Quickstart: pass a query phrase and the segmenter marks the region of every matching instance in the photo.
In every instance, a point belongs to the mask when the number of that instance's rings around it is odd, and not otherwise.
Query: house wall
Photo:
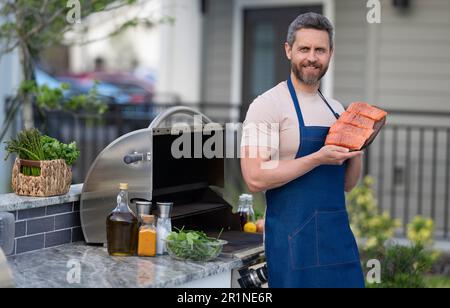
[[[381,24],[369,24],[366,20],[368,9],[365,1],[355,0],[335,0],[336,12],[336,40],[334,93],[337,99],[346,105],[355,100],[365,100],[388,109],[443,111],[450,111],[450,35],[450,2],[443,0],[412,0],[408,11],[402,11],[394,7],[391,0],[381,0]],[[418,121],[403,117],[395,120],[401,122]],[[425,119],[424,123],[431,122]]]
[[[383,0],[382,5],[382,22],[379,27],[377,41],[378,66],[376,88],[376,99],[384,106],[391,108],[405,108],[412,110],[450,111],[450,1],[442,0],[419,0],[411,1],[411,10],[403,15],[393,8],[388,0]]]
[[[368,38],[367,40],[368,25],[366,19],[367,10],[365,5],[365,1],[357,0],[341,0],[335,2],[335,46],[334,59],[335,67],[334,90],[334,97],[343,104],[346,105],[350,102],[356,100],[367,100],[366,82],[367,78],[366,74],[367,52]]]
[[[1,78],[0,87],[0,130],[3,125],[5,120],[5,111],[6,99],[11,96],[14,95],[19,86],[21,75],[19,58],[17,53],[15,52],[0,57],[0,74]],[[6,163],[4,160],[6,153],[3,145],[0,148],[0,194],[3,193],[10,192],[10,184],[12,164],[12,156]],[[7,140],[18,130],[19,121],[16,119],[10,127],[9,131],[3,140]],[[0,50],[2,47],[0,43]]]
[[[450,112],[450,38],[448,34],[450,29],[450,2],[443,0],[410,0],[410,10],[402,11],[393,7],[391,0],[381,0],[381,23],[369,25],[366,20],[367,11],[366,1],[350,0],[340,0],[336,2],[336,18],[335,97],[345,105],[357,100],[364,100],[387,109],[397,109],[407,111],[435,111]],[[402,124],[444,127],[439,129],[425,128],[423,138],[417,128],[410,132],[409,145],[406,130],[400,127],[395,135],[393,128],[385,129],[370,147],[370,152],[365,159],[370,159],[370,173],[376,179],[374,188],[379,205],[393,216],[397,217],[406,222],[419,213],[435,219],[437,235],[443,235],[445,221],[449,221],[447,193],[448,189],[445,185],[449,151],[448,141],[450,117],[422,116],[410,116],[390,114],[387,122],[392,125]]]
[[[204,18],[203,64],[202,93],[202,101],[212,103],[227,103],[231,102],[231,74],[232,52],[232,28],[233,0],[208,1],[208,11]]]
[[[80,73],[93,70],[96,57],[102,57],[105,61],[106,69],[117,70],[129,70],[133,68],[133,62],[138,61],[140,65],[149,68],[155,69],[159,61],[159,39],[158,24],[151,28],[147,28],[143,26],[134,27],[112,38],[106,39],[107,35],[116,30],[122,23],[133,18],[140,17],[152,18],[156,21],[161,17],[161,7],[160,0],[154,0],[135,6],[122,8],[117,11],[113,11],[97,13],[81,19],[81,26],[88,26],[87,32],[79,35],[77,40],[82,41],[91,41],[91,44],[80,45],[76,45],[70,48],[69,61],[70,70],[75,73]],[[69,37],[74,38],[78,37],[74,33],[70,33]]]

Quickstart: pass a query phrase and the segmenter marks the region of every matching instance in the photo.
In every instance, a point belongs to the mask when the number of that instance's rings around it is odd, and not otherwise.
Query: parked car
[[[64,83],[71,85],[69,89],[63,92],[65,98],[69,98],[77,95],[86,94],[89,90],[86,88],[79,87],[75,85],[67,80],[63,80],[56,78],[52,76],[46,72],[38,68],[36,68],[34,72],[37,86],[41,86],[46,85],[50,88],[54,89],[57,88],[61,88]],[[106,87],[102,85],[99,87],[103,90],[98,92],[98,99],[109,104],[116,93],[111,90],[106,92]]]
[[[42,70],[38,68],[36,68],[34,72],[35,76],[36,83],[38,86],[42,86],[46,85],[50,88],[53,89],[57,88],[61,88],[63,82],[55,78],[49,74]],[[82,94],[77,89],[71,88],[68,90],[64,91],[64,96],[69,97],[72,95]]]
[[[87,93],[94,85],[97,80],[97,93],[108,96],[112,98],[115,104],[126,105],[122,107],[117,106],[113,108],[120,108],[123,117],[127,119],[147,119],[151,120],[155,116],[153,107],[154,87],[152,83],[146,80],[138,78],[131,74],[125,73],[90,72],[81,74],[70,74],[58,77],[59,80],[71,84],[74,88]]]
[[[114,73],[104,72],[92,72],[85,75],[90,78],[114,85],[118,87],[130,95],[130,99],[129,103],[139,104],[142,103],[151,103],[153,99],[155,90],[154,89],[154,84],[146,79],[139,78],[134,75],[129,73],[119,72]]]
[[[129,103],[130,99],[131,99],[130,95],[118,87],[109,83],[99,82],[97,85],[97,93],[102,96],[109,97],[111,103],[125,104]],[[58,80],[65,83],[70,84],[71,88],[75,89],[80,92],[86,94],[93,88],[95,84],[95,80],[87,77],[61,76],[57,76]]]

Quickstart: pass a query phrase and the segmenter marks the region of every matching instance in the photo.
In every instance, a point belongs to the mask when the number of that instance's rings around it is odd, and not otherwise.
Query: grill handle
[[[202,117],[204,123],[212,123],[212,120],[202,113],[190,107],[179,106],[177,107],[173,107],[166,110],[158,115],[152,122],[149,127],[149,129],[153,129],[157,128],[168,118],[176,114],[184,114],[193,116],[198,115]]]
[[[125,163],[126,164],[130,164],[138,162],[143,160],[143,154],[135,153],[137,154],[130,154],[126,155],[123,159]]]

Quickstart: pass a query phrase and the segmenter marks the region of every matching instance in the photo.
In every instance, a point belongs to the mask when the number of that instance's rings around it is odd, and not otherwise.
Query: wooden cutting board
[[[360,150],[363,150],[369,146],[375,139],[381,130],[382,128],[386,123],[386,117],[385,117],[379,121],[375,122],[374,129],[373,127],[374,131],[372,134],[366,141]]]

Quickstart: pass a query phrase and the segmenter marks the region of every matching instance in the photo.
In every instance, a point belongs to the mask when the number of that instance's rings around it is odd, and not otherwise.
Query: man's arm
[[[269,148],[258,148],[247,146],[242,148],[241,168],[244,179],[248,187],[251,192],[258,192],[279,187],[309,172],[315,168],[323,164],[338,165],[342,165],[347,159],[362,155],[360,151],[349,152],[348,149],[336,146],[325,146],[319,151],[303,157],[292,160],[275,161],[271,161]],[[255,157],[251,158],[250,153],[256,153]]]
[[[298,159],[278,161],[271,161],[269,156],[270,150],[269,148],[254,148],[248,146],[243,148],[243,154],[241,160],[241,167],[244,179],[250,192],[258,192],[278,187],[287,183],[301,175],[305,174],[319,165],[313,155],[309,155]],[[250,153],[254,153],[258,152],[255,158],[250,158]]]
[[[362,169],[362,155],[349,159],[346,171],[345,178],[345,189],[344,187],[345,192],[350,192],[357,184],[360,178]]]

